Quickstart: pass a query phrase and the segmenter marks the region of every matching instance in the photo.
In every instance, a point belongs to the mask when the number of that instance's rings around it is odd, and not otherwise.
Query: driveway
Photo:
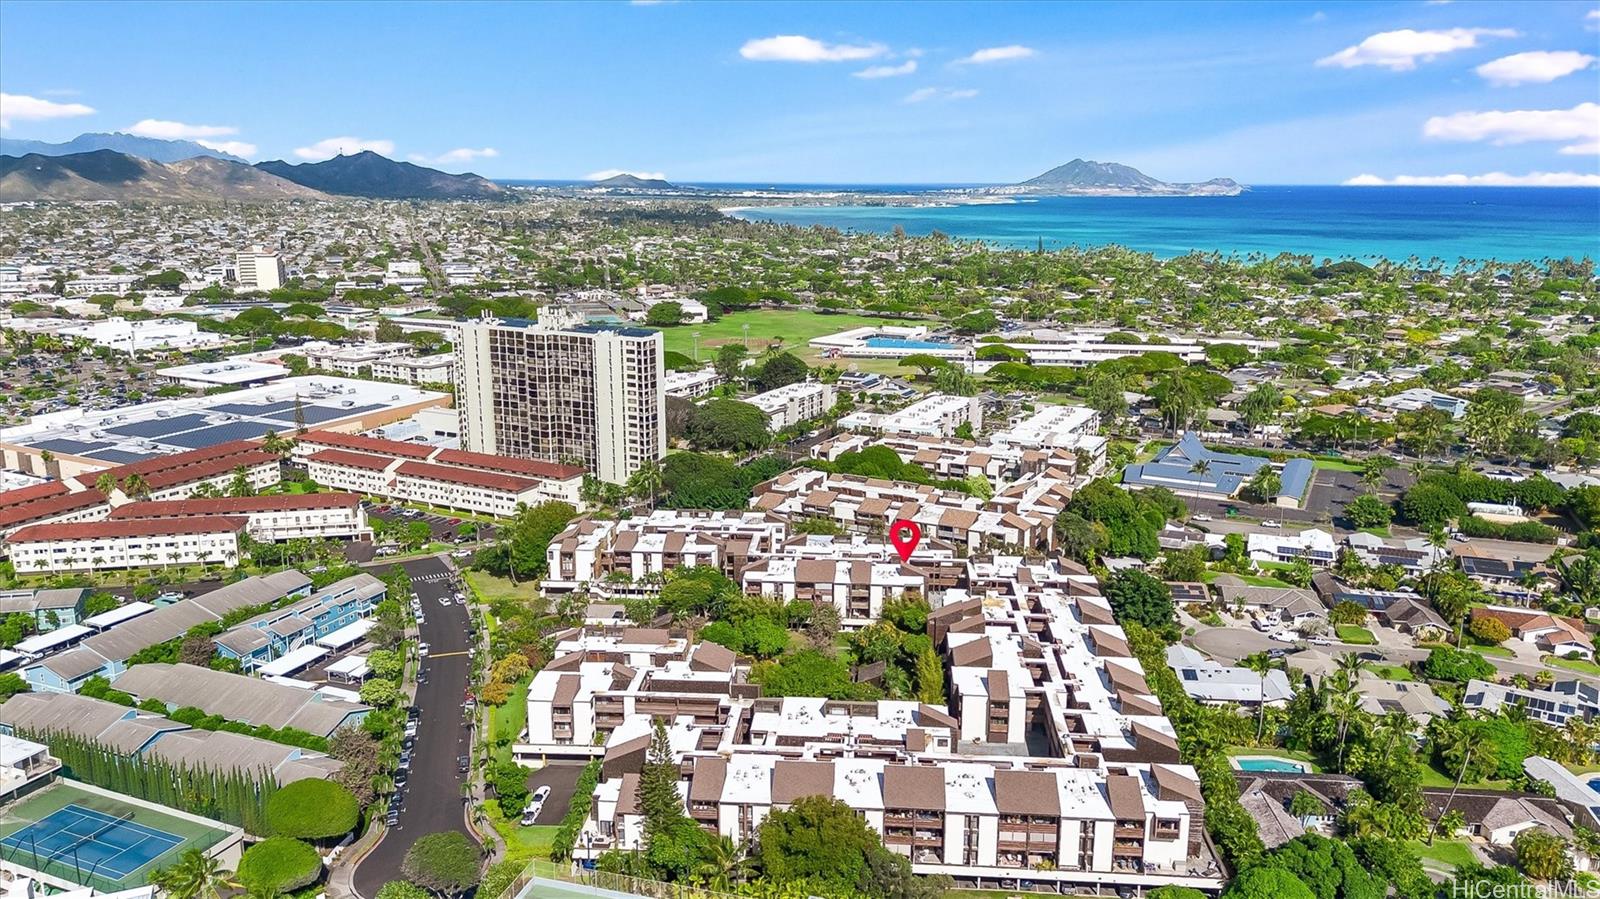
[[[539,818],[533,823],[537,825],[558,825],[567,812],[579,778],[586,765],[580,762],[552,762],[531,773],[527,781],[530,792],[542,786],[549,786],[552,792],[545,802]]]
[[[398,822],[355,870],[354,889],[365,899],[372,899],[386,882],[398,879],[404,855],[419,837],[452,829],[470,835],[465,824],[461,786],[466,776],[457,771],[457,757],[471,754],[471,734],[461,705],[468,682],[467,606],[459,605],[440,606],[439,597],[452,592],[449,567],[440,558],[432,557],[401,563],[411,578],[426,617],[420,637],[431,645],[430,656],[422,661],[430,680],[418,687],[415,702],[421,717],[413,753],[408,787]]]

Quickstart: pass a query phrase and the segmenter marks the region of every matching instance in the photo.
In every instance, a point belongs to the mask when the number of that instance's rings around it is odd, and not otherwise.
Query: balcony
[[[1145,830],[1142,825],[1136,826],[1123,824],[1119,823],[1114,830],[1114,836],[1118,839],[1132,839],[1143,840],[1145,836]]]

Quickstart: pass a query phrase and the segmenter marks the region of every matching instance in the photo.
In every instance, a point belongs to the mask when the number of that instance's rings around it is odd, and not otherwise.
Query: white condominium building
[[[371,530],[359,495],[352,493],[315,493],[132,502],[113,509],[110,517],[112,521],[133,518],[153,519],[157,518],[182,519],[221,516],[233,517],[244,516],[248,521],[247,531],[254,540],[269,542],[301,538],[324,539],[352,539],[370,536]]]
[[[829,385],[818,382],[801,382],[788,385],[750,397],[747,402],[762,410],[767,416],[769,429],[775,432],[822,415],[834,405],[834,389]]]
[[[981,429],[983,422],[981,403],[977,397],[965,397],[940,394],[932,394],[898,411],[885,414],[866,412],[856,412],[841,419],[838,424],[844,429],[862,429],[882,432],[886,434],[911,434],[950,438],[963,424],[970,424],[974,431]]]
[[[14,532],[5,541],[16,572],[25,574],[80,570],[94,571],[174,565],[217,564],[233,567],[239,561],[239,539],[249,523],[245,516],[216,516],[180,519],[141,519],[32,525]]]
[[[247,290],[268,291],[281,288],[284,278],[284,271],[281,259],[277,252],[257,245],[236,254],[235,264],[236,278],[240,288]]]
[[[476,451],[529,459],[580,464],[606,482],[623,483],[644,464],[660,459],[666,447],[663,341],[659,332],[636,328],[574,323],[570,317],[546,312],[539,321],[489,319],[463,324],[457,348],[457,399],[461,410],[463,447]]]

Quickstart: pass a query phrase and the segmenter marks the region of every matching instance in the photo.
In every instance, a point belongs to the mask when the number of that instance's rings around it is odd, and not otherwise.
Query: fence
[[[538,880],[553,880],[571,884],[575,887],[645,899],[751,899],[753,894],[737,894],[697,887],[685,884],[669,883],[631,876],[585,869],[578,866],[536,859],[532,861],[496,899],[517,899],[527,888]]]

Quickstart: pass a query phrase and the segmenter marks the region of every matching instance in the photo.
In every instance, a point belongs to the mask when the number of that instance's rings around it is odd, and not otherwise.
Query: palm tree
[[[1360,695],[1352,687],[1335,693],[1331,699],[1332,710],[1339,722],[1338,741],[1338,766],[1340,771],[1344,772],[1343,761],[1351,721],[1361,714]]]
[[[1258,652],[1245,657],[1241,662],[1243,667],[1257,673],[1260,679],[1260,691],[1258,699],[1258,722],[1256,738],[1257,745],[1261,743],[1264,726],[1264,718],[1266,706],[1265,684],[1266,676],[1275,666],[1271,656],[1264,652]]]
[[[697,869],[696,874],[709,888],[724,892],[741,881],[746,862],[745,846],[737,843],[729,836],[719,835],[706,843],[706,853]]]
[[[173,899],[223,899],[224,893],[240,887],[232,871],[222,868],[219,859],[207,856],[197,848],[190,848],[174,865],[153,873],[150,877],[150,882],[164,890]]]
[[[123,479],[122,486],[123,493],[131,498],[146,499],[150,496],[151,490],[146,480],[142,474],[136,472],[127,476]]]
[[[1449,812],[1455,796],[1463,780],[1474,753],[1482,746],[1483,738],[1478,731],[1462,727],[1458,725],[1446,730],[1441,734],[1447,741],[1443,754],[1445,758],[1460,756],[1457,775],[1451,791],[1440,814],[1441,819]],[[1428,843],[1432,843],[1432,832],[1430,831]]]
[[[103,472],[95,479],[95,487],[103,496],[110,497],[117,487],[117,481],[115,477],[108,472]]]
[[[1388,457],[1380,455],[1372,455],[1364,460],[1361,467],[1360,480],[1370,493],[1376,493],[1377,487],[1384,482],[1389,465],[1391,461]]]
[[[1409,734],[1413,728],[1413,722],[1409,715],[1403,711],[1393,710],[1384,714],[1378,724],[1378,729],[1386,733],[1388,737],[1385,750],[1386,755],[1391,752],[1395,744],[1400,738]]]
[[[650,510],[654,510],[656,500],[662,486],[663,479],[661,466],[659,462],[654,460],[647,460],[630,477],[628,481],[629,492],[636,498],[648,498]]]
[[[1354,652],[1347,652],[1336,658],[1336,673],[1341,676],[1349,689],[1354,690],[1359,683],[1359,679],[1363,663],[1359,655]]]
[[[1201,479],[1207,472],[1209,468],[1209,460],[1201,459],[1192,463],[1187,473],[1195,476],[1194,486],[1196,503],[1198,504],[1200,497],[1200,491]]]

